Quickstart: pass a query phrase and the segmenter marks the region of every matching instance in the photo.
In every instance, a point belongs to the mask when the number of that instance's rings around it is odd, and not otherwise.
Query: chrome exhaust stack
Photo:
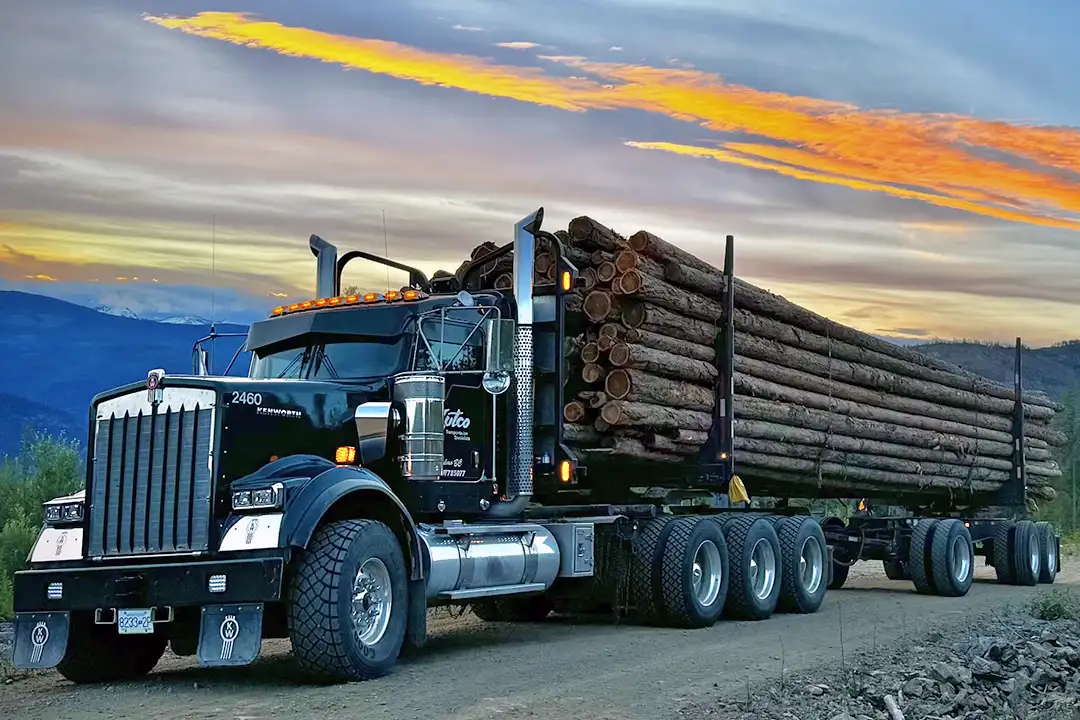
[[[337,296],[339,291],[337,273],[338,251],[336,246],[314,234],[309,237],[309,246],[317,261],[316,298],[328,298]]]
[[[533,431],[534,420],[533,287],[535,248],[534,232],[538,230],[543,219],[543,208],[517,222],[514,229],[513,290],[517,313],[514,349],[514,399],[516,410],[516,420],[513,438],[510,445],[510,461],[507,485],[507,501],[492,505],[488,513],[491,517],[506,517],[520,514],[526,507],[533,493],[534,440]]]

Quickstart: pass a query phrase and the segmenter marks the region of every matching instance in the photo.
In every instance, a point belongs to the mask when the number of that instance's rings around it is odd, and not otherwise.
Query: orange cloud
[[[1057,228],[1080,229],[1080,179],[1061,172],[1080,172],[1080,130],[1021,126],[957,116],[862,110],[851,104],[770,92],[727,83],[718,75],[698,70],[597,62],[580,57],[540,56],[544,60],[573,68],[596,79],[550,75],[539,69],[500,65],[479,57],[431,52],[383,40],[350,37],[253,19],[245,14],[214,12],[183,18],[146,17],[149,22],[198,36],[364,70],[411,81],[571,111],[634,109],[661,114],[720,133],[738,133],[760,137],[770,142],[725,142],[718,136],[716,148],[700,148],[664,142],[626,143],[632,147],[698,156],[809,181],[895,196],[999,219]],[[981,148],[1011,154],[1046,166],[1045,172],[982,157],[971,151]],[[507,48],[527,43],[499,43]]]
[[[27,279],[42,281],[53,282],[57,282],[57,279],[45,274],[39,273],[37,274],[30,274],[23,276]]]

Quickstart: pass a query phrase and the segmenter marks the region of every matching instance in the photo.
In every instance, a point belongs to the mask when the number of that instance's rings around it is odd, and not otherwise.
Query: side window
[[[478,371],[483,369],[483,330],[476,327],[475,323],[462,322],[448,319],[445,322],[437,318],[421,321],[421,335],[418,339],[416,370],[429,370]]]

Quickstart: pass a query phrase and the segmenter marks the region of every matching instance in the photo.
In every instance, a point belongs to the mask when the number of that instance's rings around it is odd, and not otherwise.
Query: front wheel
[[[65,679],[78,684],[84,684],[132,680],[147,674],[152,670],[164,653],[167,641],[163,633],[120,635],[115,625],[96,625],[91,617],[80,614],[72,616],[68,645],[64,657],[57,666],[57,670]]]
[[[332,681],[364,680],[382,676],[396,663],[406,634],[408,607],[408,574],[400,545],[387,525],[373,520],[346,520],[327,524],[318,530],[309,547],[300,559],[291,587],[289,602],[289,633],[294,653],[302,669],[310,675]]]

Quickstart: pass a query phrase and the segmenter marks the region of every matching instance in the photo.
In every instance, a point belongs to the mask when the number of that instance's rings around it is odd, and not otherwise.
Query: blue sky
[[[740,275],[844,322],[881,334],[1008,339],[1019,334],[1037,345],[1076,336],[1080,302],[1080,84],[1069,70],[1080,66],[1070,29],[1080,26],[1080,8],[1067,3],[766,1],[644,0],[261,2],[209,5],[190,1],[8,0],[0,28],[0,64],[19,70],[0,77],[0,287],[129,307],[140,313],[209,315],[212,285],[217,316],[250,319],[281,301],[313,293],[313,263],[305,241],[313,232],[346,246],[383,252],[383,212],[392,255],[427,268],[454,269],[476,243],[507,240],[514,220],[543,204],[553,225],[584,213],[627,233],[646,228],[718,263],[724,234],[737,235]],[[225,28],[232,33],[264,32],[256,48],[196,26],[202,12],[251,13]],[[564,95],[577,105],[571,112],[551,100]],[[386,282],[357,270],[356,283]],[[430,84],[417,82],[418,62]]]

